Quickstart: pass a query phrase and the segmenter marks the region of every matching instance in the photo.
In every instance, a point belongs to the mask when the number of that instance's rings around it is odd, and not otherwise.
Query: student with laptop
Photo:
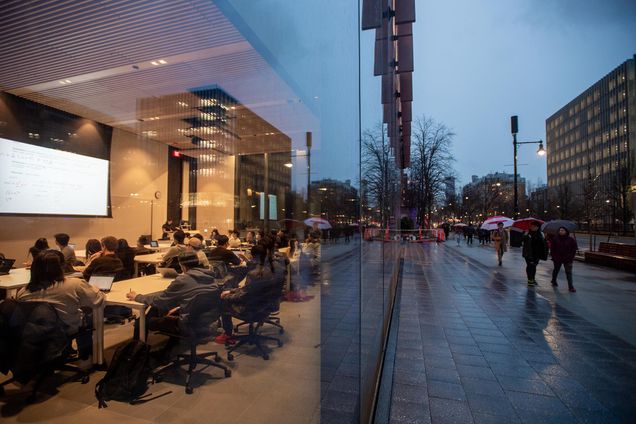
[[[90,356],[92,351],[92,331],[79,331],[84,321],[87,327],[92,326],[92,319],[82,319],[82,312],[80,308],[95,308],[100,306],[105,298],[104,294],[81,279],[73,277],[65,277],[63,270],[64,256],[60,251],[46,250],[35,257],[31,267],[31,276],[28,285],[20,290],[17,295],[17,300],[24,301],[44,301],[53,305],[62,321],[67,325],[67,335],[78,334],[77,343],[80,361],[79,366],[84,369],[89,368],[92,363]]]
[[[146,313],[147,323],[147,329],[155,331],[162,331],[179,334],[179,316],[187,316],[190,303],[195,297],[203,292],[210,292],[220,294],[220,287],[214,277],[214,272],[200,267],[199,258],[195,252],[189,251],[180,254],[177,259],[183,273],[176,277],[164,291],[159,293],[144,295],[131,292],[126,294],[128,299],[151,306],[150,310]],[[139,336],[138,320],[135,324],[135,339]]]
[[[83,276],[86,281],[89,281],[92,275],[116,275],[115,282],[125,278],[125,272],[123,264],[120,258],[116,254],[118,246],[118,241],[114,236],[109,236],[101,239],[102,250],[94,255],[90,258],[90,263],[83,272]]]

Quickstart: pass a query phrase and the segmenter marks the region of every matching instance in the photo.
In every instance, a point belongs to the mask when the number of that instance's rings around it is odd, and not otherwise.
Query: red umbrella
[[[512,225],[512,227],[519,229],[523,231],[528,231],[532,223],[537,223],[537,224],[540,228],[543,223],[544,225],[544,221],[534,218],[523,218],[515,221]]]

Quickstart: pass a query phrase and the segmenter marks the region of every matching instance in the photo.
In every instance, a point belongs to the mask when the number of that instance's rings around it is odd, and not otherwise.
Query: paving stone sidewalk
[[[575,423],[634,422],[636,415],[636,347],[569,307],[571,303],[558,296],[551,298],[542,295],[540,290],[528,289],[512,271],[505,273],[447,246],[433,244],[419,245],[407,245],[401,290],[398,339],[392,391],[391,423],[517,423]],[[625,290],[623,296],[633,293]]]

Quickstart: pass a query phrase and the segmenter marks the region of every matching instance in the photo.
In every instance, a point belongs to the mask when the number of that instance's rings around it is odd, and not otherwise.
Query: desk
[[[9,274],[0,276],[0,288],[7,290],[7,298],[16,296],[18,290],[23,287],[27,285],[30,279],[30,269],[24,268],[14,268],[16,269],[11,269]]]
[[[145,342],[146,328],[146,305],[127,299],[126,294],[132,290],[138,294],[149,294],[163,291],[174,280],[171,278],[164,278],[159,274],[146,276],[117,282],[113,284],[110,292],[106,293],[106,298],[103,306],[110,306],[114,305],[127,307],[137,311],[139,314],[139,321],[140,339]],[[95,308],[93,316],[95,332],[93,342],[94,362],[97,364],[102,364],[104,360],[104,327],[103,308]]]
[[[138,272],[138,263],[151,264],[158,264],[163,262],[163,253],[158,252],[154,253],[145,255],[138,255],[134,257],[134,276],[137,277],[139,273]]]

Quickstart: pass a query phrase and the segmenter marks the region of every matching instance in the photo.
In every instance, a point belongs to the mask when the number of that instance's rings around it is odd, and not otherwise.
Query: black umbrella
[[[560,227],[564,227],[571,233],[576,231],[577,226],[573,221],[565,220],[553,220],[544,223],[541,227],[542,232],[549,234],[556,234]]]

